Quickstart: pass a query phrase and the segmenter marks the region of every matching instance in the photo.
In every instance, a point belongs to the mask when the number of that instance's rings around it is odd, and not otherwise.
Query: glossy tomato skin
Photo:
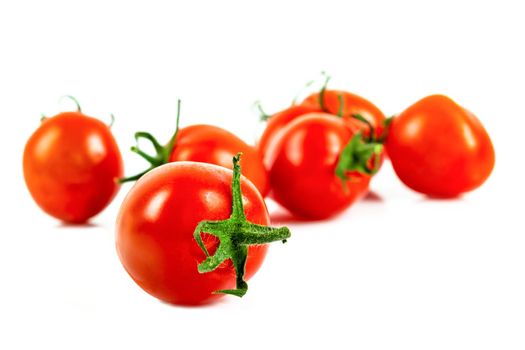
[[[339,115],[340,105],[340,98],[343,102],[342,117],[352,123],[357,123],[360,127],[360,129],[365,131],[365,134],[369,134],[369,127],[364,123],[351,118],[352,115],[357,114],[362,116],[371,123],[375,130],[375,134],[376,138],[380,138],[383,133],[383,124],[385,120],[385,116],[378,107],[368,100],[358,95],[346,91],[338,90],[330,90],[326,89],[324,93],[324,103],[326,112],[335,115]],[[302,106],[313,108],[320,105],[320,92],[316,92],[308,96],[301,104]]]
[[[494,166],[495,158],[494,149],[489,136],[479,120],[470,112],[462,107],[446,96],[440,95],[433,95],[424,98],[414,104],[394,118],[389,128],[386,147],[397,175],[407,186],[416,191],[435,197],[454,197],[479,187],[489,176]]]
[[[264,197],[269,191],[268,175],[263,165],[259,151],[254,147],[249,145],[233,134],[219,127],[208,125],[193,125],[180,129],[177,135],[176,143],[170,157],[170,162],[179,161],[192,161],[201,162],[219,165],[232,170],[232,159],[237,153],[242,152],[242,156],[243,174],[254,183]]]
[[[116,245],[119,257],[126,270],[136,283],[148,293],[165,302],[182,305],[196,305],[209,303],[221,298],[223,294],[212,294],[215,290],[230,289],[235,286],[235,274],[232,263],[229,259],[212,272],[200,274],[196,266],[205,259],[205,255],[194,239],[193,233],[198,223],[204,220],[221,220],[229,218],[232,206],[231,195],[232,171],[220,166],[203,163],[182,161],[163,165],[151,171],[141,178],[127,195],[120,210],[116,227]],[[241,179],[241,187],[246,218],[255,224],[268,225],[270,221],[264,201],[258,190],[244,175]],[[267,245],[249,246],[245,278],[249,279],[258,270],[262,263],[267,250]],[[204,242],[211,255],[217,248],[218,241],[214,236],[204,234]]]
[[[335,175],[335,171],[340,154],[355,133],[348,127],[344,121],[329,114],[321,113],[310,113],[289,123],[280,136],[279,141],[266,153],[265,164],[269,170],[272,194],[276,201],[286,208],[295,216],[306,219],[320,220],[336,215],[345,209],[367,192],[370,176],[354,173],[349,174],[350,179],[344,185],[342,180]]]
[[[257,144],[257,146],[263,158],[269,149],[273,147],[273,144],[277,142],[286,125],[297,118],[309,113],[322,112],[319,106],[312,106],[294,105],[273,115],[268,119],[266,127]]]
[[[119,187],[117,180],[122,176],[123,170],[122,158],[117,144],[110,131],[109,127],[100,121],[77,112],[65,112],[50,118],[45,119],[40,126],[32,135],[26,144],[23,157],[23,166],[25,182],[35,202],[48,214],[65,222],[74,223],[83,223],[104,209],[111,201],[118,191]]]

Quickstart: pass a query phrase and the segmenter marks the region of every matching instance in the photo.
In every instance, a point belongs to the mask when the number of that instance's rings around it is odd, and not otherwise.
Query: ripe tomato
[[[319,92],[313,93],[304,100],[301,105],[306,107],[319,108],[327,113],[335,115],[340,115],[345,119],[353,123],[357,123],[367,136],[370,131],[369,126],[373,127],[376,139],[382,138],[383,132],[383,124],[386,118],[379,108],[369,101],[364,98],[352,93],[340,90],[329,90],[323,89]],[[371,124],[367,126],[364,122],[352,120],[354,115],[360,115]]]
[[[123,168],[121,155],[116,142],[111,133],[109,127],[100,121],[82,114],[80,109],[76,112],[66,112],[43,120],[40,126],[29,139],[25,147],[23,158],[23,170],[26,184],[35,202],[48,214],[63,221],[71,223],[83,223],[104,209],[111,201],[119,190],[118,178],[122,176]]]
[[[264,197],[269,193],[269,187],[267,173],[263,165],[259,151],[254,147],[246,143],[235,135],[219,127],[208,125],[194,125],[179,129],[177,116],[177,129],[169,143],[162,147],[151,134],[143,132],[136,133],[136,139],[145,138],[152,142],[158,154],[153,157],[145,154],[137,147],[133,147],[132,151],[136,152],[150,162],[151,167],[144,172],[134,176],[121,180],[121,182],[136,180],[145,173],[156,167],[169,162],[182,161],[193,161],[213,164],[232,169],[231,159],[239,152],[243,153],[243,165],[244,173],[256,186]]]
[[[185,305],[196,305],[216,301],[223,294],[212,294],[216,292],[243,296],[247,287],[243,279],[245,267],[247,280],[260,268],[267,250],[265,243],[276,240],[283,240],[290,236],[287,228],[275,229],[266,227],[270,222],[264,200],[254,185],[245,177],[240,177],[240,169],[236,163],[232,178],[232,171],[223,167],[204,163],[180,161],[161,166],[149,172],[138,181],[125,198],[118,217],[116,232],[116,245],[121,262],[134,281],[148,293],[166,302]],[[229,256],[225,255],[225,250],[240,244],[245,244]],[[205,255],[204,249],[215,256]],[[200,248],[198,242],[204,244]],[[236,285],[237,289],[230,289]]]
[[[494,150],[489,136],[480,122],[472,113],[462,107],[446,96],[438,95],[433,95],[424,98],[411,106],[393,119],[389,127],[386,143],[386,147],[397,175],[406,185],[414,190],[431,196],[442,197],[453,197],[472,190],[480,186],[488,177],[493,169],[495,158]]]
[[[276,201],[285,207],[295,216],[310,219],[324,219],[340,212],[366,193],[370,179],[370,158],[379,156],[382,148],[380,144],[368,144],[364,142],[362,136],[350,128],[345,121],[330,114],[322,113],[309,113],[288,123],[278,135],[278,139],[267,151],[264,159],[269,171],[272,194]]]

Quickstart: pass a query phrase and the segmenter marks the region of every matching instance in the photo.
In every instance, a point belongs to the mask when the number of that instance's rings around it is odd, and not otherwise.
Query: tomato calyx
[[[341,153],[335,171],[336,175],[345,183],[349,178],[348,173],[354,171],[370,176],[377,173],[380,167],[382,153],[384,148],[382,140],[375,139],[375,130],[372,124],[365,118],[361,115],[354,113],[351,117],[368,125],[369,133],[366,137],[361,131],[354,135],[345,147]]]
[[[381,156],[383,149],[383,145],[378,142],[371,142],[367,140],[361,132],[359,132],[352,137],[341,153],[334,173],[345,183],[349,179],[348,172],[357,172],[371,176],[377,173],[380,167],[381,160]]]
[[[86,115],[82,114],[82,110],[80,104],[76,98],[71,95],[64,95],[59,98],[58,103],[60,104],[64,99],[68,99],[72,101],[75,104],[77,113],[83,116],[85,116]],[[115,118],[114,114],[110,114],[110,123],[107,125],[109,129],[110,128],[112,127],[114,123],[116,118]],[[43,113],[41,113],[40,118],[40,122],[42,123],[46,120],[50,118]]]
[[[147,132],[136,132],[134,136],[137,145],[131,147],[131,151],[137,154],[147,161],[150,165],[147,169],[135,175],[119,179],[119,183],[123,183],[136,181],[148,172],[157,167],[169,162],[169,158],[174,148],[179,129],[179,125],[181,104],[181,100],[179,98],[177,106],[176,129],[169,142],[165,146],[161,145],[153,135]],[[148,154],[140,149],[139,144],[139,139],[145,139],[151,143],[156,153],[154,156]]]
[[[277,228],[255,224],[247,221],[244,211],[240,182],[241,171],[240,162],[241,153],[238,153],[233,159],[232,194],[232,212],[230,218],[220,221],[211,221],[205,220],[200,222],[195,229],[194,233],[194,237],[197,243],[206,255],[206,259],[198,265],[198,269],[199,273],[205,273],[213,271],[229,258],[232,262],[236,273],[236,289],[219,290],[214,292],[214,294],[227,294],[241,297],[245,295],[249,287],[244,279],[245,270],[248,253],[248,246],[253,245],[264,244],[276,241],[282,241],[284,244],[291,235],[290,230],[286,227],[281,227]],[[220,242],[216,252],[211,257],[204,244],[201,233],[203,232],[212,235],[218,238]]]
[[[325,76],[325,80],[324,83],[319,92],[319,103],[321,110],[327,113],[330,113],[325,103],[325,94],[328,84],[331,79],[331,76],[326,74],[325,72],[322,72],[322,75]]]
[[[267,114],[264,110],[260,101],[256,101],[254,104],[254,107],[258,110],[259,114],[259,119],[261,122],[265,122],[269,120],[272,116],[272,115]]]
[[[331,114],[330,110],[327,107],[325,101],[325,95],[328,84],[332,77],[324,72],[321,72],[321,75],[325,77],[324,83],[323,84],[319,92],[319,104],[320,108],[323,112]],[[338,110],[336,116],[340,117],[338,118],[343,118],[344,106],[343,94],[337,94],[337,96],[339,104]]]
[[[111,113],[110,116],[110,123],[108,124],[108,128],[111,128],[113,126],[116,119],[113,113]]]
[[[68,99],[72,101],[75,105],[78,113],[82,113],[82,110],[78,101],[76,98],[70,95],[63,95],[65,96],[61,96],[59,100],[59,103],[65,99]]]
[[[58,101],[59,105],[64,99],[68,99],[71,100],[75,104],[77,113],[82,113],[82,110],[78,101],[76,98],[70,95],[64,95],[60,97]],[[41,113],[40,121],[41,123],[50,118],[43,113]]]

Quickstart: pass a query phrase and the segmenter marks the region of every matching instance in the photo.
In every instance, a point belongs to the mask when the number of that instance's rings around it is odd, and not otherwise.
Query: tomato
[[[121,182],[134,181],[150,170],[165,163],[179,161],[193,161],[213,164],[232,169],[231,159],[240,151],[243,155],[243,163],[244,173],[255,185],[264,197],[269,193],[269,187],[267,173],[263,165],[261,155],[256,148],[246,143],[235,135],[221,128],[210,125],[193,125],[179,129],[177,116],[177,129],[169,143],[162,147],[153,136],[145,132],[136,133],[136,139],[145,138],[152,142],[158,154],[152,157],[145,154],[137,147],[132,148],[133,151],[140,154],[150,162],[151,167],[138,175],[121,180]]]
[[[424,98],[414,104],[393,119],[389,127],[386,142],[386,147],[397,175],[407,186],[414,190],[431,196],[442,197],[454,197],[479,187],[489,176],[494,166],[495,158],[494,150],[489,136],[480,122],[473,114],[446,96],[438,95],[433,95]]]
[[[383,133],[384,115],[374,104],[359,96],[345,91],[325,89],[330,77],[327,77],[324,85],[320,91],[309,96],[299,105],[294,105],[269,117],[267,126],[257,146],[262,155],[264,164],[269,173],[270,185],[274,199],[296,216],[308,219],[323,219],[338,214],[367,192],[370,176],[376,173],[383,161],[383,149],[380,143]]]
[[[329,90],[324,89],[310,95],[300,104],[305,107],[320,108],[327,113],[335,115],[339,115],[353,123],[357,123],[352,118],[353,115],[359,115],[366,119],[370,125],[367,125],[361,121],[357,121],[361,129],[366,131],[366,135],[368,135],[370,126],[374,128],[376,138],[380,138],[383,134],[383,124],[385,120],[385,116],[378,107],[371,102],[362,97],[352,93],[340,90]],[[324,96],[321,102],[321,96]]]
[[[181,161],[163,165],[149,172],[138,181],[125,198],[119,213],[116,230],[116,244],[119,257],[127,272],[138,285],[153,296],[169,303],[188,305],[198,305],[215,301],[223,295],[216,292],[242,296],[246,291],[242,276],[245,267],[246,279],[252,277],[260,267],[267,252],[267,242],[289,238],[289,232],[286,228],[276,229],[265,227],[271,222],[263,199],[256,187],[245,177],[240,177],[237,164],[232,179],[232,170],[206,163]],[[224,254],[223,250],[238,242],[249,242],[245,227],[251,228],[258,234],[251,242],[261,243],[244,248],[244,258],[236,259],[237,250],[227,259],[214,260],[216,256]],[[279,231],[278,235],[267,238],[271,230]],[[215,255],[207,258],[205,251]],[[203,248],[197,243],[202,240]],[[236,285],[237,289],[230,289]]]
[[[80,109],[76,112],[64,112],[50,118],[45,118],[38,129],[30,137],[26,144],[23,157],[23,169],[26,184],[35,202],[48,214],[63,221],[71,223],[83,223],[104,209],[111,201],[119,190],[118,178],[122,176],[123,168],[121,154],[108,126],[98,120],[80,113]]]
[[[308,219],[324,219],[339,213],[367,192],[370,179],[369,162],[371,158],[381,152],[381,146],[377,144],[365,144],[360,135],[350,128],[345,121],[330,114],[322,113],[310,113],[292,121],[283,128],[273,146],[269,148],[265,155],[265,163],[268,167],[273,198],[290,211],[293,215]]]

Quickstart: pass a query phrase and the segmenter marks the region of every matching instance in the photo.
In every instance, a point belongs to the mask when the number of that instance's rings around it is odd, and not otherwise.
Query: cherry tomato
[[[352,93],[340,90],[324,90],[314,93],[307,97],[301,104],[306,107],[316,108],[320,108],[327,113],[335,115],[340,115],[345,119],[353,123],[357,123],[360,127],[360,129],[365,130],[365,135],[369,135],[370,126],[374,127],[375,134],[375,138],[380,139],[383,134],[383,124],[385,120],[385,116],[378,107],[364,98]],[[369,125],[362,122],[353,120],[352,115],[359,115],[368,121]],[[321,103],[321,96],[325,96],[324,97]]]
[[[370,176],[350,169],[360,169],[364,171],[368,166],[369,159],[381,149],[380,145],[373,145],[374,149],[367,144],[341,119],[325,113],[309,113],[288,123],[278,135],[278,139],[267,151],[264,159],[269,171],[272,194],[276,201],[289,210],[293,215],[308,219],[324,219],[339,213],[367,192]],[[342,158],[348,161],[348,170],[345,165],[338,177],[337,173]],[[359,162],[353,158],[357,154],[364,155]],[[346,150],[350,151],[348,157],[342,157]],[[361,149],[366,152],[360,153],[357,148]]]
[[[231,159],[240,151],[243,155],[243,165],[244,173],[256,186],[264,197],[269,193],[269,187],[267,173],[263,165],[260,153],[255,147],[249,145],[233,134],[219,127],[208,125],[194,125],[179,129],[178,124],[180,112],[180,100],[179,102],[179,113],[177,117],[177,129],[169,143],[163,147],[151,134],[144,132],[139,132],[134,136],[137,140],[143,138],[152,142],[157,154],[153,156],[147,155],[137,147],[133,147],[132,150],[145,158],[152,165],[147,170],[137,175],[122,179],[121,182],[134,181],[152,169],[169,162],[182,161],[193,161],[213,164],[232,169]]]
[[[208,257],[193,237],[201,237],[199,232],[206,232],[201,239],[204,247],[210,254],[219,254],[217,250],[231,245],[220,241],[206,225],[211,219],[213,228],[225,234],[237,234],[247,225],[264,231],[273,229],[266,226],[270,221],[264,201],[256,187],[245,177],[241,178],[230,170],[216,165],[196,162],[179,161],[161,166],[149,172],[138,181],[128,194],[123,203],[117,220],[116,243],[119,256],[125,268],[134,281],[148,293],[166,302],[185,305],[197,305],[215,301],[224,294],[212,294],[217,291],[242,296],[246,289],[242,289],[243,281],[239,279],[239,271],[245,267],[246,279],[251,278],[260,267],[267,252],[267,244],[250,245],[245,251],[245,258],[238,261],[233,258],[214,262],[216,269],[211,268],[200,270],[203,264],[209,263],[213,266],[214,257]],[[230,229],[219,230],[217,220],[237,219]],[[288,237],[289,231],[287,235],[268,240],[261,239],[266,235],[259,235],[257,242],[263,243]],[[240,203],[243,209],[237,210],[235,205]],[[243,236],[237,236],[238,242],[243,241]],[[234,285],[241,289],[231,290]],[[231,225],[223,220],[222,225]]]
[[[454,197],[479,187],[489,176],[494,166],[495,158],[494,150],[489,136],[480,122],[473,114],[446,96],[438,95],[433,95],[424,98],[411,106],[392,120],[387,134],[386,147],[397,175],[409,187],[414,190],[431,196],[442,197]]]
[[[118,178],[122,176],[123,168],[121,155],[117,144],[110,131],[109,127],[100,121],[83,114],[79,111],[61,113],[53,117],[44,119],[39,127],[29,139],[25,147],[23,158],[23,170],[26,184],[35,202],[48,214],[63,221],[71,223],[83,223],[104,209],[111,201],[119,190]]]

